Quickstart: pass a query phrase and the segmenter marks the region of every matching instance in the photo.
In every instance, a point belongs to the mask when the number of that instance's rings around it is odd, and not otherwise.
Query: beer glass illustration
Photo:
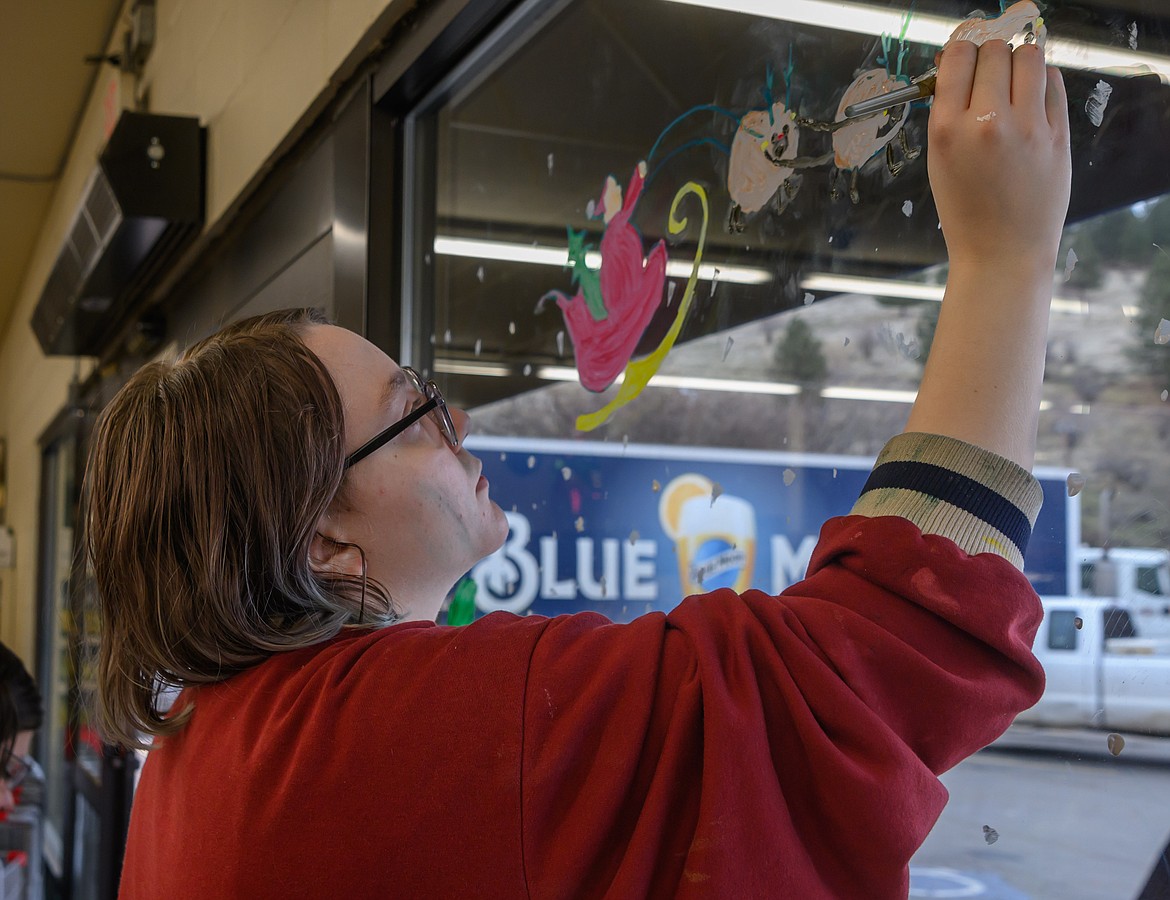
[[[680,582],[685,595],[727,587],[741,593],[752,586],[757,541],[754,509],[750,503],[739,497],[719,494],[712,501],[714,484],[708,479],[693,472],[674,478],[665,488],[659,506],[660,521],[666,534],[674,541],[679,564]]]

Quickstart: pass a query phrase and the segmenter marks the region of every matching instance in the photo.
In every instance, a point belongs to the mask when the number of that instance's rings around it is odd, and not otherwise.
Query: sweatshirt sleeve
[[[1003,556],[1018,569],[1023,569],[1023,557],[1043,499],[1039,483],[1020,465],[969,443],[943,436],[908,432],[891,440],[882,451],[852,513],[867,516],[900,516],[913,522],[923,533],[946,536],[971,555],[988,552]]]
[[[909,861],[941,812],[947,794],[936,776],[998,736],[1043,690],[1043,673],[1030,648],[1042,615],[1038,599],[1018,567],[1039,506],[1039,487],[1023,469],[981,449],[938,436],[904,435],[887,445],[852,515],[826,522],[806,578],[777,597],[724,590],[688,598],[667,615],[653,614],[620,626],[590,614],[552,619],[533,649],[526,688],[521,782],[524,856],[531,897],[906,897]]]

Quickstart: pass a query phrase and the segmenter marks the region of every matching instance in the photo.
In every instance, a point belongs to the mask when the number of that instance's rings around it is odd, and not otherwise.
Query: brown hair
[[[300,339],[306,325],[327,323],[317,310],[285,310],[235,323],[192,347],[176,362],[154,362],[142,368],[122,387],[99,418],[86,473],[87,545],[94,571],[103,625],[98,661],[99,717],[108,740],[127,746],[146,746],[143,735],[165,736],[178,730],[193,713],[192,702],[165,713],[160,696],[176,687],[221,681],[282,651],[313,645],[336,636],[348,624],[388,625],[397,617],[388,593],[374,581],[314,570],[309,549],[320,519],[343,486],[344,422],[341,398],[326,368]]]

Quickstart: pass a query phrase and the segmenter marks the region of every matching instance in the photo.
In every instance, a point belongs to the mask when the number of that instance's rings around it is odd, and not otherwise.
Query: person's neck
[[[391,591],[395,609],[400,613],[398,621],[437,621],[445,599],[450,589],[431,587],[425,588],[415,588],[411,590]]]

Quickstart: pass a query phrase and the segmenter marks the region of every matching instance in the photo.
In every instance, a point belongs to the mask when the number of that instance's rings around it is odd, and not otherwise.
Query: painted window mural
[[[824,518],[848,511],[875,453],[905,422],[929,349],[946,278],[945,249],[927,180],[928,127],[936,52],[951,38],[1037,43],[1065,75],[1072,121],[1074,192],[1054,287],[1038,461],[1046,504],[1024,565],[1060,633],[1040,634],[1050,689],[997,746],[946,775],[953,802],[915,861],[912,897],[1132,898],[1170,872],[1162,855],[1170,835],[1170,683],[1170,208],[1170,7],[1160,0],[873,0],[565,0],[527,3],[416,114],[419,181],[414,199],[412,361],[473,415],[475,448],[512,525],[507,545],[469,574],[453,609],[463,618],[499,609],[550,615],[590,608],[619,621],[674,606],[688,592],[725,586],[779,591],[801,577]]]

